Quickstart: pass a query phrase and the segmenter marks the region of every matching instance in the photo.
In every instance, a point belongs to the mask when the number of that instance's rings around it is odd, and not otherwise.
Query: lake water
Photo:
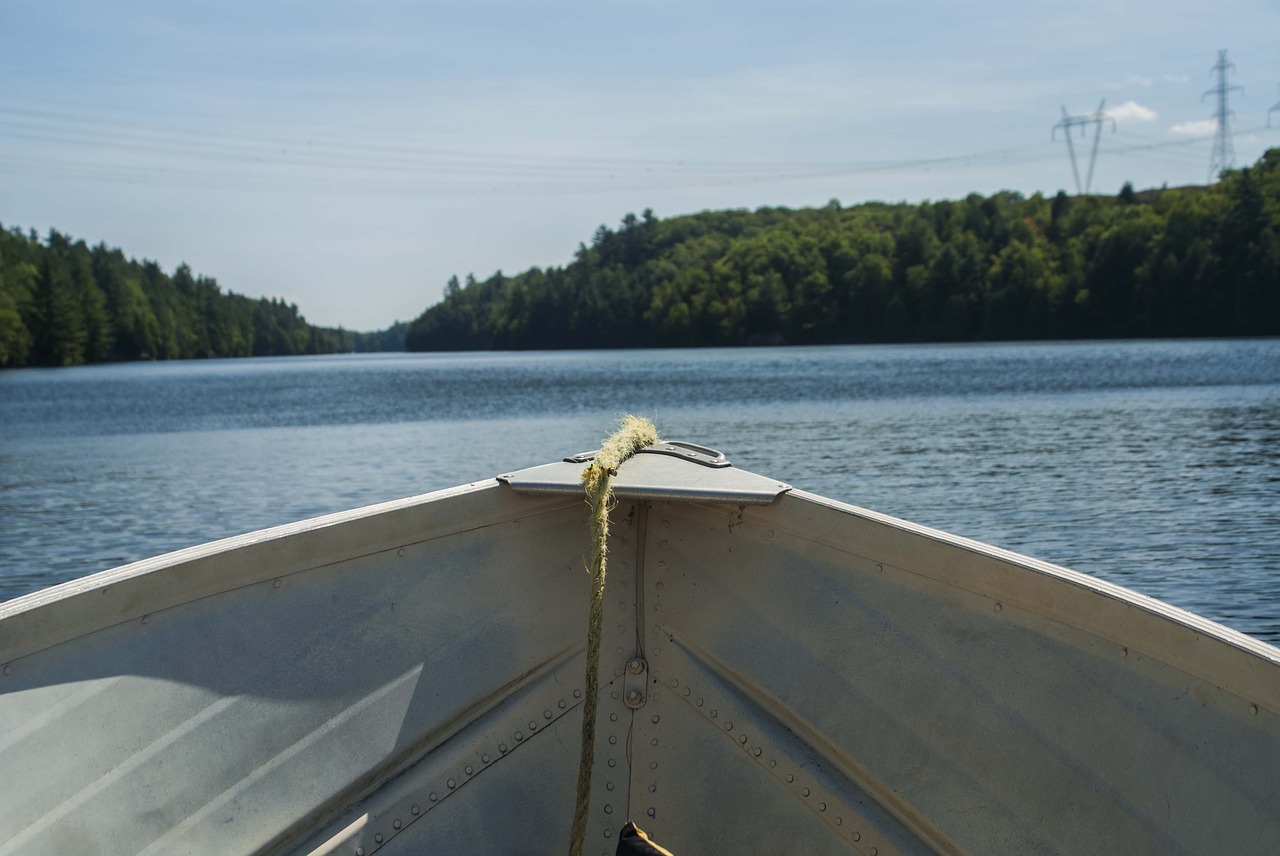
[[[719,447],[738,465],[825,495],[1033,555],[1137,589],[1274,643],[1280,642],[1280,340],[1065,343],[491,354],[392,354],[118,365],[0,372],[0,601],[111,566],[225,536],[466,482],[596,447],[622,411],[652,416],[664,436]]]

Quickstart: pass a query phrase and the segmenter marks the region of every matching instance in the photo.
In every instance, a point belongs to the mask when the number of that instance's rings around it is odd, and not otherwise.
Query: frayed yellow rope
[[[608,521],[612,497],[612,480],[622,462],[644,447],[659,442],[656,428],[650,420],[626,414],[620,421],[619,430],[609,437],[595,457],[583,471],[582,478],[591,512],[591,562],[592,582],[586,662],[585,691],[582,726],[582,741],[575,813],[571,833],[570,856],[582,856],[589,805],[594,752],[603,597],[605,586]]]

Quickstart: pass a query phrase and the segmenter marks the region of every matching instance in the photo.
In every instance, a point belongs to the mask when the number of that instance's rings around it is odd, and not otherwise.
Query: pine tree
[[[60,262],[52,252],[45,252],[36,279],[33,297],[33,306],[36,323],[33,333],[33,355],[35,364],[48,366],[65,366],[83,363],[86,334],[81,306]]]

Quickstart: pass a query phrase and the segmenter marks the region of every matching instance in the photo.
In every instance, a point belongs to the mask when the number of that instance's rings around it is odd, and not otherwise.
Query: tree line
[[[0,228],[0,367],[64,366],[107,361],[317,354],[363,350],[402,350],[405,324],[377,333],[360,333],[308,324],[295,305],[279,299],[255,299],[222,290],[214,278],[198,275],[183,263],[169,275],[155,261],[136,261],[101,243],[92,248],[52,229],[42,242],[36,232]]]
[[[601,226],[566,266],[447,283],[443,299],[412,322],[405,337],[408,350],[516,349],[930,341],[1280,335],[1280,154],[1271,149],[1253,166],[1226,172],[1215,186],[1135,192],[1129,183],[1115,197],[1002,193],[914,205],[877,203],[798,210],[770,208],[708,212],[665,219],[628,213],[617,230]]]

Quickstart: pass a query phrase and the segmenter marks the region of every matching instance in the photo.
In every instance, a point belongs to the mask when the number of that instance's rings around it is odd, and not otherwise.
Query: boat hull
[[[620,827],[632,818],[675,853],[769,852],[774,853],[1274,853],[1280,840],[1280,651],[1135,593],[1044,563],[794,490],[763,506],[622,496],[614,510],[602,649],[600,711],[586,852],[612,853]],[[182,551],[0,605],[0,853],[542,853],[567,847],[579,753],[587,602],[585,506],[577,495],[522,495],[495,480]]]

